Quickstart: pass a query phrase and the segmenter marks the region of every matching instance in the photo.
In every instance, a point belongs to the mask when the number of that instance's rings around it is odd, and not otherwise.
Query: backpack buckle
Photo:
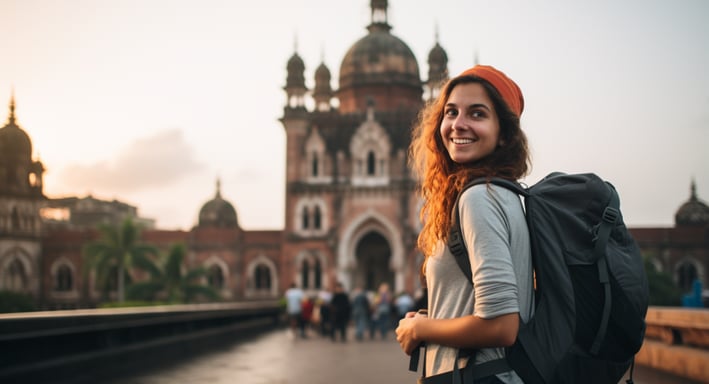
[[[603,213],[602,216],[602,220],[609,223],[614,224],[620,215],[620,212],[616,209],[610,206],[605,208]]]
[[[461,253],[465,254],[467,252],[465,249],[460,237],[460,233],[452,231],[449,235],[450,240],[449,241],[449,245],[448,243],[449,248],[454,255]]]

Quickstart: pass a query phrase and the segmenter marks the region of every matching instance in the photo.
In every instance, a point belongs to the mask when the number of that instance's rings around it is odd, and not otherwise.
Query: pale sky
[[[341,61],[349,47],[366,35],[370,17],[369,0],[0,0],[0,127],[7,123],[9,101],[14,88],[17,122],[31,137],[34,155],[46,166],[44,194],[53,197],[92,195],[102,199],[117,199],[138,207],[141,216],[155,219],[160,229],[189,229],[196,224],[200,207],[214,196],[216,179],[221,179],[221,194],[235,206],[241,226],[246,229],[282,229],[284,221],[285,130],[279,121],[285,101],[286,64],[296,48],[306,65],[306,85],[313,87],[313,70],[323,61],[331,71],[335,90]],[[389,0],[389,20],[393,34],[408,44],[418,60],[422,79],[428,78],[427,58],[438,30],[439,42],[448,53],[450,74],[458,74],[478,60],[503,70],[520,85],[526,101],[521,125],[528,135],[533,155],[533,173],[525,180],[531,184],[552,171],[598,173],[618,188],[625,220],[629,226],[673,226],[676,209],[689,198],[692,178],[696,181],[699,198],[709,201],[709,0]]]

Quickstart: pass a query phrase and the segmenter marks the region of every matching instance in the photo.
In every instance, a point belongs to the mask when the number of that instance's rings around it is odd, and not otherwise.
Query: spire
[[[9,121],[9,125],[15,125],[15,95],[14,88],[13,86],[9,107],[10,113],[8,121]]]
[[[692,178],[690,190],[691,190],[690,201],[698,201],[698,199],[696,191],[696,183],[694,178]]]
[[[293,49],[294,53],[297,53],[298,51],[298,40],[297,31],[295,31],[294,34]]]
[[[221,182],[219,177],[217,177],[216,184],[216,193],[215,198],[221,198]]]
[[[371,23],[368,27],[369,32],[382,31],[387,32],[392,29],[388,22],[388,17],[387,13],[388,7],[388,0],[370,0],[371,12]]]

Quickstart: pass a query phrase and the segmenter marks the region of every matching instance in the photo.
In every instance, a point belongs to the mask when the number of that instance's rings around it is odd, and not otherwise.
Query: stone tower
[[[333,91],[330,71],[323,62],[316,68],[313,93],[306,85],[304,62],[296,50],[288,61],[285,89],[287,100],[281,120],[287,134],[285,226],[280,278],[282,287],[293,282],[311,292],[334,287],[336,281],[342,281],[348,289],[360,286],[374,291],[380,283],[388,283],[395,292],[417,289],[420,258],[414,248],[419,227],[417,211],[420,205],[415,194],[415,181],[407,168],[407,155],[412,125],[423,103],[424,82],[420,77],[418,62],[408,45],[391,33],[392,27],[388,22],[388,1],[372,0],[371,5],[371,22],[367,27],[368,33],[352,45],[343,58],[340,66],[338,87]],[[447,74],[447,58],[442,48],[436,43],[434,76],[437,83]],[[312,111],[307,109],[305,99],[312,96],[315,106]]]
[[[0,129],[0,273],[0,290],[10,290],[38,296],[41,286],[41,247],[42,225],[40,217],[40,211],[45,201],[42,180],[44,170],[42,162],[32,160],[32,143],[28,135],[16,122],[14,96],[10,99],[8,123]]]

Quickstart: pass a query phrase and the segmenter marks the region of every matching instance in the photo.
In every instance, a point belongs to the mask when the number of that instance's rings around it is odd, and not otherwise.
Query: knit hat
[[[472,75],[483,79],[490,83],[499,93],[512,112],[518,117],[520,117],[524,107],[524,99],[521,91],[517,84],[503,73],[491,66],[483,65],[477,65],[462,72],[458,77]]]

